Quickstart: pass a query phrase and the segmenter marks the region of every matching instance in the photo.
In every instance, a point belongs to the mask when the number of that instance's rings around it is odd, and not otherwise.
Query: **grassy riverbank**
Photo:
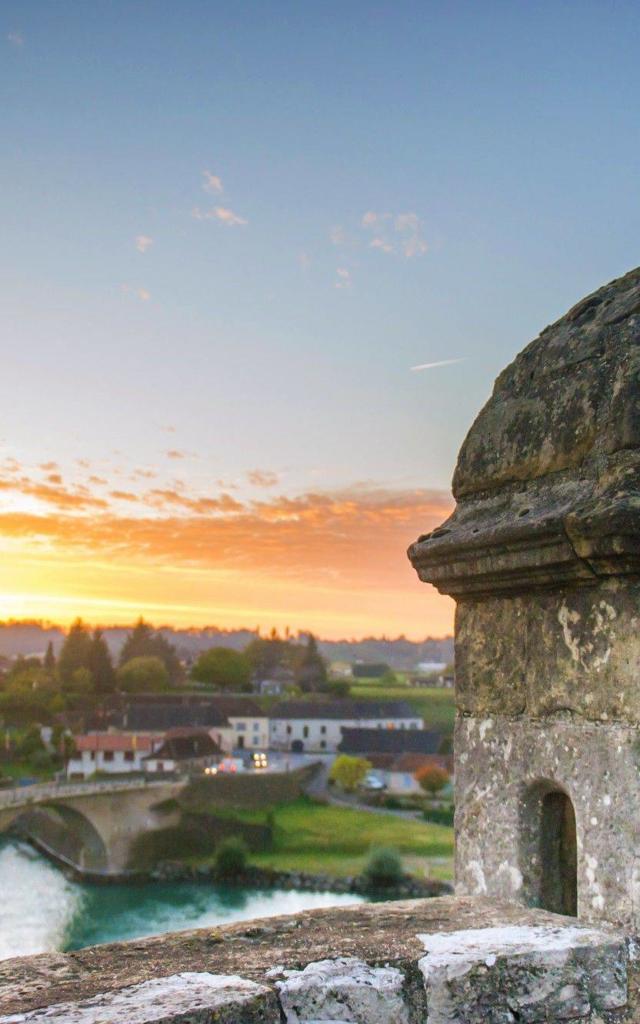
[[[260,867],[344,876],[360,874],[373,847],[394,847],[401,854],[406,872],[447,880],[452,877],[453,829],[447,827],[399,817],[391,814],[381,814],[324,804],[302,797],[294,801],[262,808],[237,811],[234,815],[238,820],[250,823],[262,823],[269,817],[273,824],[273,844],[269,851],[251,853],[250,862]],[[206,863],[209,857],[188,858],[191,863]]]

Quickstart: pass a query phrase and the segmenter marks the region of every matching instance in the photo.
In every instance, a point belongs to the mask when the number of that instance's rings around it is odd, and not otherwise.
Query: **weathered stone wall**
[[[591,721],[621,721],[640,725],[640,581],[627,581],[624,586],[614,577],[587,588],[563,587],[524,594],[460,600],[456,613],[456,703],[460,713],[484,716],[489,714],[520,715],[539,718],[566,711]]]

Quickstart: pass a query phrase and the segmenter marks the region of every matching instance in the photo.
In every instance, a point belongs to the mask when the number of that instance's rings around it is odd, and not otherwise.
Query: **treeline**
[[[126,637],[117,659],[113,659],[101,629],[92,630],[79,619],[71,626],[57,657],[50,641],[43,659],[20,656],[0,674],[0,726],[20,727],[34,723],[45,724],[71,720],[75,712],[82,717],[101,707],[112,694],[159,692],[189,685],[218,692],[250,692],[255,682],[275,678],[294,693],[326,693],[345,697],[349,690],[348,682],[328,680],[327,668],[314,637],[308,634],[305,641],[281,636],[274,630],[267,638],[255,637],[243,652],[216,646],[202,653],[188,671],[182,663],[175,648],[162,633],[140,619]]]
[[[182,667],[174,647],[141,618],[127,636],[116,663],[112,657],[101,630],[91,630],[79,619],[72,624],[56,659],[52,642],[48,645],[44,658],[19,656],[2,675],[0,695],[0,716],[3,725],[19,726],[35,722],[47,724],[64,712],[89,711],[109,695],[118,692],[160,691],[179,684],[183,676]]]

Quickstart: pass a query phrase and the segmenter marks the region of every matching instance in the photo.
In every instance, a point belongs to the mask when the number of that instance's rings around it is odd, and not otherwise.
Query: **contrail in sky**
[[[465,361],[466,357],[449,359],[421,364],[410,367],[411,371],[420,371],[455,364]]]

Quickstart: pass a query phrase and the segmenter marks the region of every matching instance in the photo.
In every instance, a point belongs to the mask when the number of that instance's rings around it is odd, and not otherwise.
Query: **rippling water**
[[[167,931],[210,926],[249,918],[296,912],[311,908],[359,902],[358,896],[327,893],[302,893],[278,890],[250,890],[230,886],[182,883],[138,885],[88,886],[67,880],[59,870],[25,844],[5,841],[0,847],[0,959],[25,954],[78,948],[85,945],[158,934]]]

